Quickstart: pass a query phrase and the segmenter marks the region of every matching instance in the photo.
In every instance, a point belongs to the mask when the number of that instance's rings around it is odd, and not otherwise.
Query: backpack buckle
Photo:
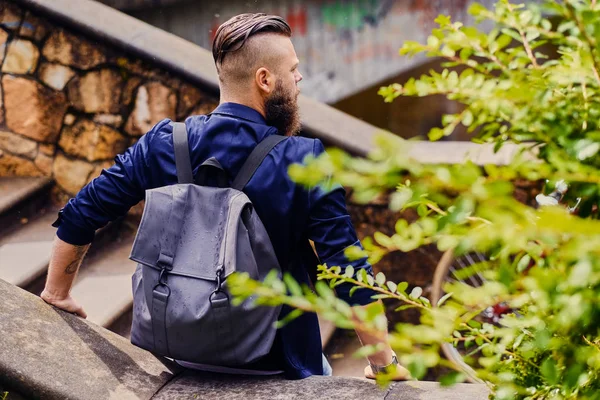
[[[221,289],[222,281],[223,281],[224,267],[220,266],[216,271],[217,283],[216,287],[209,297],[209,301],[213,307],[218,308],[223,307],[229,304],[229,297],[227,293]]]
[[[224,272],[224,268],[225,267],[221,266],[216,270],[217,283],[216,287],[215,292],[217,292],[221,291],[221,286]]]
[[[168,271],[166,268],[162,268],[159,275],[158,284],[160,285],[167,286],[166,277],[166,275]]]

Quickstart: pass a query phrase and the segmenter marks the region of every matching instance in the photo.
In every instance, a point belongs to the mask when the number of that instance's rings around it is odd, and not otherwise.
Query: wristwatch
[[[395,353],[392,353],[392,361],[390,364],[383,366],[378,366],[373,364],[369,362],[369,364],[371,368],[374,375],[376,375],[382,373],[389,373],[388,369],[392,366],[397,366],[399,363],[397,357]]]

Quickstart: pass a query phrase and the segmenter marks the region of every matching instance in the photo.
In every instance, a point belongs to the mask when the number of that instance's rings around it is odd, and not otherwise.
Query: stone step
[[[339,330],[329,343],[325,353],[332,367],[334,376],[359,377],[364,377],[364,369],[367,364],[366,358],[354,358],[353,354],[362,347],[362,346],[355,332],[351,330]]]
[[[0,215],[5,213],[38,193],[51,187],[53,183],[52,179],[45,177],[0,177]]]
[[[329,343],[335,332],[337,328],[333,322],[324,319],[318,314],[319,325],[320,327],[320,331],[322,346],[325,349]]]
[[[80,273],[72,289],[71,294],[75,300],[79,302],[88,315],[87,319],[103,327],[108,327],[124,314],[131,311],[133,299],[131,285],[131,277],[135,269],[136,265],[133,261],[129,260],[129,256],[133,242],[133,235],[129,236],[95,251],[93,255],[85,261]]]
[[[57,212],[57,207],[48,207],[29,219],[24,219],[11,229],[10,233],[0,238],[0,278],[19,287],[24,287],[42,276],[46,271],[50,257],[53,240],[56,230],[51,225],[56,218]]]
[[[51,203],[50,198],[50,190],[53,185],[53,181],[47,178],[0,177],[0,237],[8,234],[17,229],[24,223],[26,223],[46,208]]]

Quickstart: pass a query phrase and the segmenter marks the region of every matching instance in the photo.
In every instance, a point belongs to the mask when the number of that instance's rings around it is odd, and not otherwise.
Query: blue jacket
[[[318,188],[307,190],[290,179],[287,172],[290,165],[301,162],[309,155],[317,156],[325,151],[320,140],[301,137],[289,137],[274,148],[260,166],[244,191],[251,200],[269,235],[281,267],[292,274],[297,281],[306,285],[315,280],[317,263],[364,268],[372,275],[372,269],[365,259],[348,262],[344,255],[344,248],[360,245],[346,208],[344,190],[340,188],[327,193]],[[124,153],[115,157],[115,164],[81,190],[61,211],[56,224],[58,237],[68,243],[79,245],[90,243],[96,230],[111,221],[126,214],[129,209],[144,198],[146,190],[177,183],[172,137],[172,128],[168,119],[160,122]],[[277,129],[267,125],[261,114],[251,108],[236,103],[224,103],[211,114],[188,117],[186,122],[189,140],[191,162],[195,174],[202,161],[215,156],[230,177],[235,177],[244,162],[257,143],[269,135],[278,134]],[[313,314],[305,314],[279,330],[270,358],[274,368],[284,369],[288,378],[301,378],[322,374],[322,347],[317,317]],[[349,285],[341,285],[335,288],[338,296],[350,303],[363,305],[371,302],[372,291],[362,289],[349,296]],[[314,242],[319,259],[317,260],[309,244],[309,239]],[[281,314],[289,313],[289,309],[285,307]]]

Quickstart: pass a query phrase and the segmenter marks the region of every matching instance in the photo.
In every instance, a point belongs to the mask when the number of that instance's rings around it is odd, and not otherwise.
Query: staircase
[[[54,181],[48,178],[0,178],[0,278],[10,283],[39,295],[43,288],[56,229],[50,225],[56,218],[59,207],[52,203],[50,193]],[[129,333],[129,316],[132,305],[131,278],[136,264],[128,259],[134,236],[133,230],[120,222],[116,222],[98,232],[97,236],[76,278],[72,291],[73,296],[87,312],[89,320],[125,336]]]

